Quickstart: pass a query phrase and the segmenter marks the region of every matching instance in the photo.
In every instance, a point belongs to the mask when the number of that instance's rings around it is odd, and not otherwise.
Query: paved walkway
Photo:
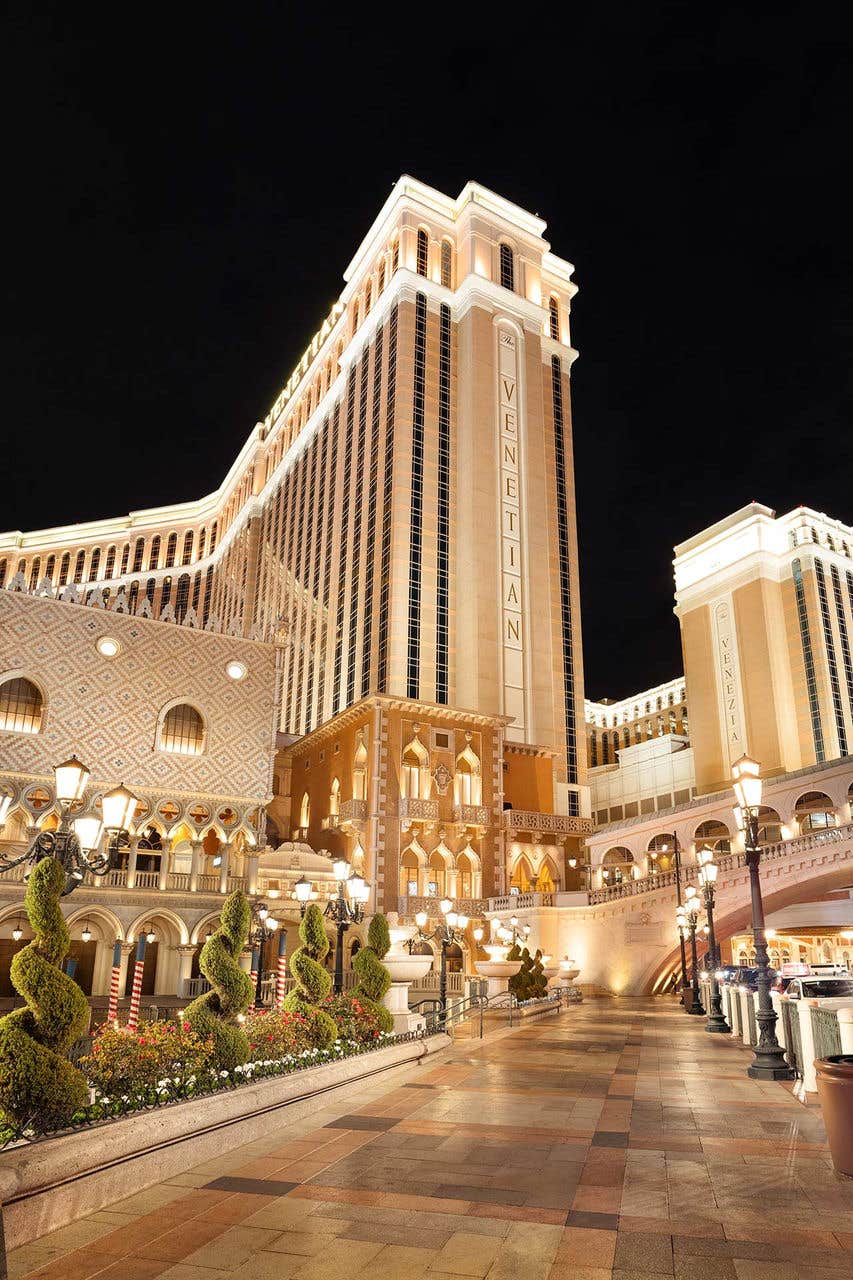
[[[356,1105],[326,1107],[307,1120],[283,1124],[264,1137],[13,1253],[10,1274],[56,1280],[289,1280],[447,1280],[462,1276],[504,1280],[595,1280],[690,1276],[696,1280],[795,1280],[799,1277],[853,1278],[853,1185],[833,1175],[818,1107],[801,1105],[784,1085],[755,1083],[745,1076],[748,1053],[727,1038],[710,1037],[675,1005],[663,1002],[598,1000],[481,1040],[460,1040],[446,1057],[364,1090]]]

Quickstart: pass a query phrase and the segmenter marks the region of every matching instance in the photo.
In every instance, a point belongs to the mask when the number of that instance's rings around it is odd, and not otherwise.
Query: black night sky
[[[353,8],[309,7],[252,4],[112,7],[13,4],[3,21],[6,109],[4,293],[4,528],[38,528],[201,496],[218,485],[256,419],[264,414],[342,285],[342,272],[398,175],[406,171],[454,195],[472,177],[547,218],[552,247],[576,266],[573,395],[587,694],[621,697],[676,674],[682,664],[672,602],[671,547],[754,497],[783,512],[802,501],[850,523],[853,276],[850,188],[853,55],[849,31],[828,25],[829,8],[807,3],[770,7],[576,3],[522,9],[512,21],[495,5],[467,18],[461,8]]]

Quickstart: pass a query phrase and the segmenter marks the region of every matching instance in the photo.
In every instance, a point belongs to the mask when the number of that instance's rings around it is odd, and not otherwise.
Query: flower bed
[[[316,1046],[311,1016],[279,1010],[255,1012],[247,1016],[245,1024],[252,1056],[250,1061],[225,1070],[215,1067],[213,1041],[200,1039],[188,1023],[157,1022],[146,1024],[137,1031],[108,1026],[101,1028],[94,1040],[91,1054],[79,1061],[91,1088],[90,1103],[76,1112],[65,1132],[148,1109],[200,1097],[269,1077],[283,1076],[311,1067],[339,1061],[392,1043],[396,1038],[379,1031],[366,1010],[352,996],[330,997],[325,1006],[342,1028],[340,1037],[327,1049]],[[0,1147],[20,1141],[32,1141],[41,1135],[32,1129],[0,1123]]]

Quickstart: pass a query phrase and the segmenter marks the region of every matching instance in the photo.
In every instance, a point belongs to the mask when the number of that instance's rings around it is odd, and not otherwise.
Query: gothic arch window
[[[0,683],[0,729],[12,732],[34,734],[39,733],[42,725],[44,702],[41,692],[33,682],[24,677],[12,677]]]
[[[416,263],[417,274],[423,277],[427,277],[428,273],[429,243],[429,236],[427,230],[423,228],[419,228],[417,234]]]
[[[168,538],[164,563],[164,567],[168,568],[174,566],[177,546],[177,532],[171,532]]]
[[[405,798],[427,798],[429,794],[429,756],[426,748],[415,736],[404,749],[402,758],[401,794]]]
[[[306,791],[303,795],[300,808],[300,820],[299,825],[302,830],[307,830],[310,825],[310,798]]]
[[[515,287],[515,271],[514,254],[510,245],[502,242],[499,247],[499,253],[500,285],[506,289],[514,291]]]
[[[152,539],[148,559],[148,567],[149,571],[156,570],[159,566],[159,559],[161,543],[161,536],[155,535]]]
[[[400,884],[400,892],[402,896],[416,897],[419,893],[419,869],[420,863],[417,853],[410,845],[401,855]]]
[[[353,799],[367,800],[367,749],[362,738],[354,754],[353,763]]]
[[[482,788],[481,767],[479,759],[468,744],[465,748],[457,757],[454,784],[456,805],[479,806],[482,802]]]
[[[453,251],[451,242],[445,238],[441,243],[441,284],[447,288],[452,288],[452,279]]]
[[[555,295],[551,295],[549,299],[549,336],[553,339],[559,341],[560,335],[559,301]]]
[[[329,802],[329,815],[333,817],[338,816],[340,807],[340,781],[338,777],[334,777],[331,784]]]
[[[178,703],[168,708],[162,713],[158,729],[158,748],[169,753],[187,755],[198,755],[203,752],[205,743],[205,725],[203,716],[195,707],[188,703]]]
[[[189,565],[192,561],[192,554],[193,534],[192,530],[187,530],[184,536],[182,555],[182,565]]]

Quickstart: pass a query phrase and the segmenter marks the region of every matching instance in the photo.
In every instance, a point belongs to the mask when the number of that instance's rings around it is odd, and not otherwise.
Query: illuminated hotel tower
[[[512,804],[578,818],[586,816],[584,715],[570,403],[572,266],[550,252],[543,221],[473,182],[455,200],[405,176],[397,182],[344,274],[345,288],[267,416],[257,423],[220,489],[198,501],[69,528],[0,536],[0,576],[99,588],[135,611],[146,603],[154,616],[208,625],[283,645],[284,687],[281,729],[289,735],[308,736],[366,698],[378,695],[485,717],[531,780],[546,759],[554,789],[526,782]],[[493,777],[488,804],[504,805],[502,779]]]

